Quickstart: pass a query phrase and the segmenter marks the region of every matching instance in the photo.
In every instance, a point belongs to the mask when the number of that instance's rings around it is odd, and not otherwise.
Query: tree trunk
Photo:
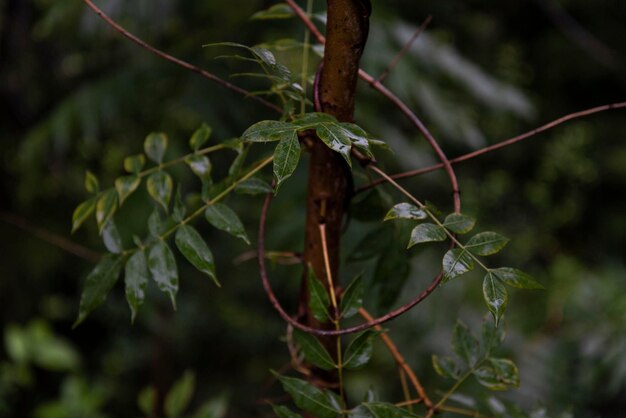
[[[336,285],[338,281],[341,227],[352,186],[351,173],[343,158],[316,138],[310,149],[310,161],[308,185],[306,231],[304,254],[305,261],[311,265],[317,276],[325,285],[328,283],[319,225],[325,224],[330,270],[330,276]],[[328,0],[327,35],[323,64],[317,85],[321,111],[335,116],[339,121],[348,122],[353,120],[356,84],[358,77],[359,62],[367,36],[371,8],[369,0]],[[323,338],[322,342],[331,354],[335,354],[335,338]],[[306,320],[308,324],[317,327],[323,326],[307,311]],[[308,306],[308,292],[304,280],[303,291],[303,306]],[[319,372],[319,377],[323,380],[336,380],[333,376]],[[324,326],[333,326],[329,323]]]

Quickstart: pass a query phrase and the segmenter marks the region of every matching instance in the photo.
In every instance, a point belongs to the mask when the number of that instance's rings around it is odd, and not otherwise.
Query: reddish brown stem
[[[406,374],[409,378],[414,388],[428,409],[432,408],[433,404],[427,395],[419,380],[413,371],[399,351],[389,336],[385,333],[381,333],[379,337],[387,347],[397,364]],[[359,313],[366,321],[370,322],[374,321],[373,317],[363,308],[359,308]],[[373,327],[378,331],[383,331],[379,325]]]
[[[196,66],[166,53],[150,45],[125,29],[107,15],[90,0],[83,0],[85,4],[110,26],[115,30],[136,44],[156,55],[183,68],[198,74],[203,77],[219,84],[228,89],[251,99],[279,113],[283,112],[280,107],[260,97],[253,95],[247,90],[233,84],[211,73]]]
[[[321,329],[313,327],[300,323],[290,316],[284,309],[278,300],[272,289],[267,272],[265,252],[265,239],[267,218],[269,207],[273,194],[269,192],[266,196],[260,216],[258,242],[258,258],[259,270],[263,286],[266,294],[271,304],[285,321],[298,329],[312,334],[324,336],[335,336],[348,334],[358,332],[381,324],[391,320],[403,314],[427,298],[439,285],[443,276],[440,272],[432,281],[428,287],[415,298],[401,307],[371,321],[366,323],[351,327],[337,330],[329,329]]]
[[[450,163],[459,163],[505,147],[516,143],[553,128],[563,123],[574,119],[586,117],[599,112],[616,109],[626,108],[626,102],[615,103],[599,106],[565,115],[546,124],[525,133],[469,153],[460,156],[450,160]],[[393,179],[401,179],[413,177],[440,169],[445,166],[441,163],[434,165],[389,176]],[[386,182],[386,179],[382,178],[371,183],[356,190],[355,193],[359,193]]]
[[[431,133],[413,111],[398,97],[383,85],[362,69],[359,69],[358,74],[360,78],[368,83],[373,88],[379,92],[386,98],[407,117],[412,124],[419,130],[435,152],[443,165],[449,178],[453,193],[454,208],[455,212],[460,212],[461,208],[461,201],[457,177],[451,164],[447,157]],[[325,43],[326,40],[303,10],[297,4],[294,0],[285,0],[300,19],[316,38],[321,43]]]

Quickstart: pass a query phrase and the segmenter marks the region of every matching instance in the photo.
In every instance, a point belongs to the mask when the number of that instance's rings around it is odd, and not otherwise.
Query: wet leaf
[[[73,213],[72,220],[72,228],[71,232],[74,233],[89,217],[93,212],[96,206],[96,197],[94,197],[80,204],[79,204]]]
[[[452,358],[448,357],[439,358],[437,355],[432,355],[432,364],[434,369],[436,373],[443,377],[455,379],[455,380],[459,379],[461,375],[460,370],[458,366]]]
[[[372,355],[373,347],[372,339],[378,335],[379,331],[370,330],[366,330],[355,337],[348,345],[343,356],[343,367],[349,369],[356,369],[368,363]]]
[[[523,271],[512,268],[506,267],[494,269],[490,270],[501,280],[506,284],[513,287],[524,289],[546,289],[542,285],[533,279],[530,275],[523,272]]]
[[[128,260],[125,267],[125,293],[127,301],[131,310],[131,322],[134,322],[139,309],[143,303],[149,278],[149,275],[145,253],[141,250],[137,250]]]
[[[98,200],[96,206],[96,218],[100,233],[102,233],[103,229],[106,224],[113,216],[117,209],[117,194],[114,189],[110,189],[105,191]]]
[[[85,281],[83,291],[81,297],[78,317],[73,326],[75,327],[84,321],[90,313],[102,304],[105,300],[109,291],[114,285],[119,278],[119,274],[123,266],[124,258],[116,254],[108,254],[101,259],[94,269],[90,272]]]
[[[211,277],[217,286],[221,286],[216,277],[213,255],[209,248],[198,232],[192,227],[188,225],[181,225],[176,232],[175,241],[177,247],[189,262],[200,271]]]
[[[265,194],[273,192],[272,187],[266,182],[258,178],[251,178],[239,183],[235,187],[235,192],[241,194],[250,195],[254,195]]]
[[[408,203],[399,203],[389,210],[384,219],[384,221],[395,219],[400,219],[421,220],[426,219],[428,215],[425,211],[412,204]]]
[[[491,312],[494,318],[496,327],[498,326],[500,319],[506,308],[508,301],[508,293],[503,283],[490,271],[485,276],[483,282],[483,295],[489,311]]]
[[[445,231],[442,227],[431,223],[418,224],[412,231],[410,239],[407,248],[410,248],[415,245],[423,243],[432,242],[438,242],[445,241],[447,238]]]
[[[471,271],[474,267],[474,261],[469,253],[463,249],[457,248],[447,251],[445,255],[442,263],[444,275],[444,281],[447,281]]]
[[[128,197],[137,189],[141,182],[141,179],[136,175],[126,176],[120,177],[115,180],[115,187],[118,194],[120,205],[122,205],[126,199]]]
[[[154,162],[160,165],[163,161],[163,159],[168,143],[168,139],[166,134],[157,132],[158,133],[152,133],[147,136],[144,142],[144,150],[147,156]]]
[[[314,270],[309,265],[307,283],[309,291],[309,309],[315,318],[322,323],[327,322],[330,317],[328,309],[330,302],[328,293],[326,289],[316,276]]]
[[[271,142],[291,138],[296,131],[296,127],[292,123],[268,120],[258,122],[248,128],[242,135],[242,139],[247,142]]]
[[[276,375],[284,389],[292,398],[295,404],[300,408],[315,415],[318,418],[336,418],[341,412],[341,403],[338,399],[337,395],[326,390],[321,390],[312,384],[300,379]]]
[[[178,272],[174,256],[168,245],[162,240],[158,240],[149,248],[148,259],[148,267],[153,278],[160,290],[169,295],[174,309],[176,309],[176,301],[175,297],[179,286],[179,281]]]
[[[173,189],[173,182],[171,177],[168,173],[161,171],[150,174],[147,180],[147,188],[148,192],[152,198],[164,208],[167,213]]]
[[[250,242],[245,231],[242,223],[234,211],[224,204],[220,203],[215,203],[215,204],[208,206],[205,212],[205,216],[209,223],[215,227],[241,239],[248,244],[250,244]]]
[[[328,147],[342,156],[351,168],[351,162],[350,153],[352,144],[344,129],[336,123],[321,123],[316,126],[316,132],[318,136]]]
[[[121,237],[117,227],[112,218],[106,224],[103,229],[102,235],[103,241],[105,246],[109,252],[117,254],[122,253],[123,249]]]
[[[349,318],[355,315],[362,306],[363,302],[364,288],[362,278],[362,274],[358,274],[348,286],[342,296],[341,301],[341,318]]]
[[[194,174],[204,182],[210,181],[211,177],[212,166],[209,158],[203,155],[193,154],[185,158],[185,162],[189,167]]]
[[[192,135],[189,141],[189,146],[194,152],[198,150],[209,138],[213,130],[207,125],[204,122]]]
[[[301,150],[297,135],[296,136],[295,130],[291,136],[281,139],[274,152],[273,171],[276,181],[276,189],[277,191],[283,181],[290,177],[295,170],[298,164]]]
[[[511,387],[519,387],[520,382],[518,369],[514,363],[508,359],[501,359],[491,358],[486,361],[486,363],[473,372],[473,374],[479,383],[491,390],[505,390]]]
[[[299,345],[307,361],[320,368],[326,370],[330,370],[336,368],[335,363],[329,353],[317,338],[312,335],[296,329],[293,334],[295,342]]]
[[[443,224],[449,230],[455,233],[460,234],[464,234],[470,232],[474,227],[476,222],[475,218],[459,213],[452,213],[446,217]]]
[[[133,174],[137,174],[141,171],[145,164],[145,156],[142,154],[126,157],[124,160],[124,169],[129,173]]]
[[[502,249],[504,248],[509,241],[509,239],[501,235],[494,232],[483,232],[475,235],[465,244],[465,248],[477,255],[486,256],[498,253]]]

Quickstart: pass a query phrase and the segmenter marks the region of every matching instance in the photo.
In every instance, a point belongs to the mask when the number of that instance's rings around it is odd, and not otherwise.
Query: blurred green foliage
[[[269,386],[270,368],[279,369],[289,360],[283,341],[284,325],[264,298],[254,263],[232,264],[234,257],[250,250],[244,243],[198,224],[214,253],[222,289],[182,262],[178,312],[173,313],[166,297],[150,287],[146,304],[131,327],[122,289],[118,286],[85,325],[71,332],[83,279],[93,265],[40,238],[41,230],[69,238],[72,209],[85,198],[83,187],[85,169],[93,170],[107,188],[122,173],[123,157],[140,152],[147,132],[164,131],[171,137],[167,158],[185,154],[189,136],[205,121],[221,140],[238,136],[253,122],[274,117],[268,110],[150,55],[108,28],[78,0],[6,0],[0,4],[0,95],[4,111],[0,115],[1,200],[0,304],[4,341],[0,354],[0,416],[70,417],[141,416],[137,398],[147,386],[164,398],[185,370],[195,370],[195,387],[181,390],[185,411],[200,417],[227,417],[270,416],[271,410],[258,401],[281,393],[276,384]],[[508,335],[502,354],[516,360],[521,374],[521,388],[507,393],[503,400],[536,411],[537,418],[569,410],[575,417],[621,417],[626,409],[626,260],[623,253],[626,230],[626,119],[620,110],[577,121],[458,166],[465,212],[479,218],[480,228],[493,228],[514,239],[498,260],[528,269],[548,290],[544,292],[515,292],[506,320]],[[376,2],[363,68],[378,75],[429,13],[435,20],[385,81],[421,115],[451,157],[517,134],[569,112],[626,98],[625,2],[566,0],[555,10],[539,0],[497,4],[481,0],[411,1]],[[301,40],[304,30],[296,20],[250,21],[250,15],[273,4],[267,1],[200,2],[188,0],[103,1],[101,6],[121,24],[150,43],[225,77],[246,68],[237,62],[213,59],[220,53],[200,45],[228,40],[248,45],[288,38]],[[415,310],[391,324],[391,334],[428,389],[448,387],[430,366],[430,354],[450,355],[449,340],[458,317],[476,330],[483,314],[478,275],[447,284]],[[382,164],[392,173],[437,162],[434,156],[409,125],[367,86],[361,86],[356,118],[365,129],[388,142],[396,153],[381,156]],[[301,251],[305,170],[305,160],[281,192],[286,198],[274,202],[268,248]],[[373,364],[348,376],[349,397],[359,400],[372,384],[382,399],[401,399],[393,362],[376,342]],[[410,262],[399,260],[409,279],[394,275],[393,289],[404,282],[399,301],[418,293],[438,266],[435,251],[412,249]],[[381,225],[367,220],[382,215],[399,197],[389,188],[365,197],[386,202],[375,214],[355,210],[344,239],[346,259],[360,239]],[[418,196],[450,210],[449,189],[441,172],[405,181]],[[122,230],[131,230],[151,213],[144,190],[130,197],[116,219]],[[294,305],[299,287],[299,268],[278,266],[271,272],[281,300]],[[238,211],[254,242],[260,199],[241,197],[228,201]],[[343,267],[343,283],[364,270],[364,282],[371,283],[376,264],[365,253]],[[105,251],[93,222],[71,239],[99,252]],[[284,49],[276,56],[297,72],[300,49]],[[216,173],[226,173],[235,152],[213,162]],[[174,170],[175,179],[197,186],[191,174]],[[250,89],[259,86],[253,79],[233,78]],[[486,400],[495,416],[502,401]],[[471,395],[478,389],[469,383],[461,389]]]

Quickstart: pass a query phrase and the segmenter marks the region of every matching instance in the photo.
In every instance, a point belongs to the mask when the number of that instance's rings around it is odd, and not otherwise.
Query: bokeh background
[[[93,221],[70,237],[71,211],[88,196],[83,189],[84,172],[91,169],[106,186],[122,173],[122,158],[141,151],[144,137],[153,130],[170,135],[169,158],[185,154],[188,136],[204,121],[213,128],[213,141],[235,137],[256,120],[275,117],[268,110],[155,57],[116,34],[78,0],[4,0],[0,2],[0,195],[0,317],[4,342],[0,348],[0,417],[140,417],[138,397],[149,384],[166,390],[187,371],[197,376],[189,413],[198,410],[198,417],[271,416],[264,398],[280,400],[281,392],[271,380],[269,369],[279,369],[288,362],[283,325],[264,297],[254,261],[242,262],[250,248],[198,221],[198,225],[216,255],[221,290],[181,260],[181,289],[175,314],[166,298],[153,289],[133,326],[121,284],[86,322],[73,331],[82,281],[94,264],[90,254],[105,251]],[[496,416],[499,402],[513,402],[539,416],[622,417],[626,415],[626,112],[612,111],[569,123],[515,145],[458,165],[465,212],[478,217],[481,228],[494,229],[513,239],[498,261],[531,272],[548,290],[513,292],[506,320],[507,336],[501,355],[513,357],[521,369],[522,386],[491,401]],[[428,14],[434,19],[385,82],[416,110],[452,157],[522,133],[564,114],[602,104],[626,100],[626,1],[549,0],[494,2],[476,0],[373,1],[372,27],[362,67],[379,75]],[[238,61],[215,58],[225,51],[201,45],[228,40],[250,45],[290,38],[302,41],[304,30],[296,18],[277,21],[249,20],[251,15],[274,4],[270,1],[108,0],[99,5],[121,24],[150,43],[224,77],[247,68]],[[389,325],[390,333],[433,395],[451,385],[431,371],[430,354],[451,353],[449,341],[457,317],[477,331],[485,315],[479,274],[446,285],[420,306]],[[366,86],[360,87],[356,120],[370,132],[389,143],[395,153],[379,154],[388,172],[399,172],[437,162],[429,148],[404,118]],[[363,270],[368,281],[385,274],[394,288],[402,289],[396,305],[420,291],[436,268],[437,250],[412,251],[408,262],[378,263],[374,260],[345,263],[342,279]],[[272,208],[270,242],[274,250],[301,251],[306,156],[300,167]],[[385,401],[402,399],[394,365],[382,346],[376,346],[373,365],[350,376],[350,397],[358,400],[371,385]],[[419,197],[450,211],[451,199],[445,175],[439,171],[403,182]],[[344,240],[346,257],[369,246],[359,240],[379,226],[357,203]],[[299,268],[275,266],[271,273],[283,301],[293,310],[299,286]],[[115,217],[121,229],[144,223],[151,204],[142,190]],[[261,199],[238,196],[228,201],[241,215],[253,240]],[[299,72],[301,48],[273,48],[281,61]],[[199,187],[182,167],[173,172],[190,193]],[[389,188],[365,197],[371,202],[401,199]],[[216,173],[224,173],[235,154],[213,159]],[[234,82],[256,89],[259,81],[233,78]],[[460,391],[470,395],[478,389],[468,382]],[[322,12],[326,4],[314,1],[315,12]]]

